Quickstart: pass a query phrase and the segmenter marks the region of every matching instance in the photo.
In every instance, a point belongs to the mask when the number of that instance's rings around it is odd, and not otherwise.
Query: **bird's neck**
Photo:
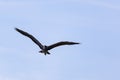
[[[47,46],[45,44],[43,47],[43,50],[46,50],[47,48]]]

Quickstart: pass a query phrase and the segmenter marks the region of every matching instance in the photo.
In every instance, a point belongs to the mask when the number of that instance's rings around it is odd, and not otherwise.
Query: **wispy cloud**
[[[25,0],[27,1],[0,1],[0,6],[6,6],[4,5],[11,6],[16,6],[17,4],[17,6],[21,5],[25,5],[36,4],[55,4],[68,3],[72,2],[77,3],[89,4],[93,5],[107,8],[120,10],[120,5],[117,5],[117,1],[116,4],[114,4],[111,2],[104,1],[98,0],[63,0],[55,1],[57,0],[45,1],[40,1],[34,0],[36,1],[31,1]]]
[[[93,5],[107,8],[120,10],[120,5],[117,5],[117,1],[116,4],[114,4],[111,2],[98,0],[63,0],[55,1],[57,0],[52,0],[50,1],[40,1],[44,4],[55,4],[68,3],[72,3],[70,2],[74,3],[78,3],[89,4]]]
[[[0,80],[16,80],[14,79],[13,79],[7,76],[0,74]]]
[[[15,52],[15,49],[13,48],[0,46],[0,54],[6,53]]]
[[[120,11],[120,5],[116,5],[109,2],[102,1],[90,0],[86,0],[83,2],[89,3],[89,4],[98,6],[108,8],[113,9],[117,9],[118,10],[119,9]]]
[[[35,1],[0,1],[0,6],[16,6],[27,5],[34,4]]]

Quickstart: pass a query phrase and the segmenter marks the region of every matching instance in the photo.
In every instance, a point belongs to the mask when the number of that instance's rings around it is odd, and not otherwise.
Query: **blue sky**
[[[120,44],[120,16],[120,0],[48,0],[50,1],[44,0],[0,0],[0,34],[1,38],[0,43],[0,80],[120,80],[119,73],[120,75],[120,48],[119,50]],[[64,46],[51,50],[51,55],[45,56],[42,54],[38,53],[39,47],[34,44],[31,40],[18,33],[14,29],[15,27],[19,28],[28,32],[32,34],[42,43],[48,45],[56,42],[65,40],[78,42],[82,43],[80,45],[68,46]]]

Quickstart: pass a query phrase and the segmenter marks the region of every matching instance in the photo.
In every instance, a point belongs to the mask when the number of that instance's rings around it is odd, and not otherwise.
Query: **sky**
[[[0,38],[1,36],[0,43],[0,80],[120,80],[120,41],[120,0],[48,0],[50,1],[44,0],[0,0]],[[63,46],[50,50],[51,55],[46,56],[38,52],[40,51],[39,47],[35,44],[28,38],[20,34],[13,29],[16,27],[23,30],[28,32],[36,37],[41,43],[45,45],[49,45],[56,42],[63,41],[72,41],[82,43],[78,45],[67,46]]]

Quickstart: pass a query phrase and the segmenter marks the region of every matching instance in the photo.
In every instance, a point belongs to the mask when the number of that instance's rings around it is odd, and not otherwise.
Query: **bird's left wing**
[[[79,44],[81,43],[73,42],[66,41],[62,41],[51,45],[47,47],[48,49],[49,50],[56,47],[64,45],[70,45]]]
[[[29,37],[32,41],[36,43],[42,50],[43,48],[43,46],[35,37],[28,33],[17,28],[14,29],[25,36]]]

